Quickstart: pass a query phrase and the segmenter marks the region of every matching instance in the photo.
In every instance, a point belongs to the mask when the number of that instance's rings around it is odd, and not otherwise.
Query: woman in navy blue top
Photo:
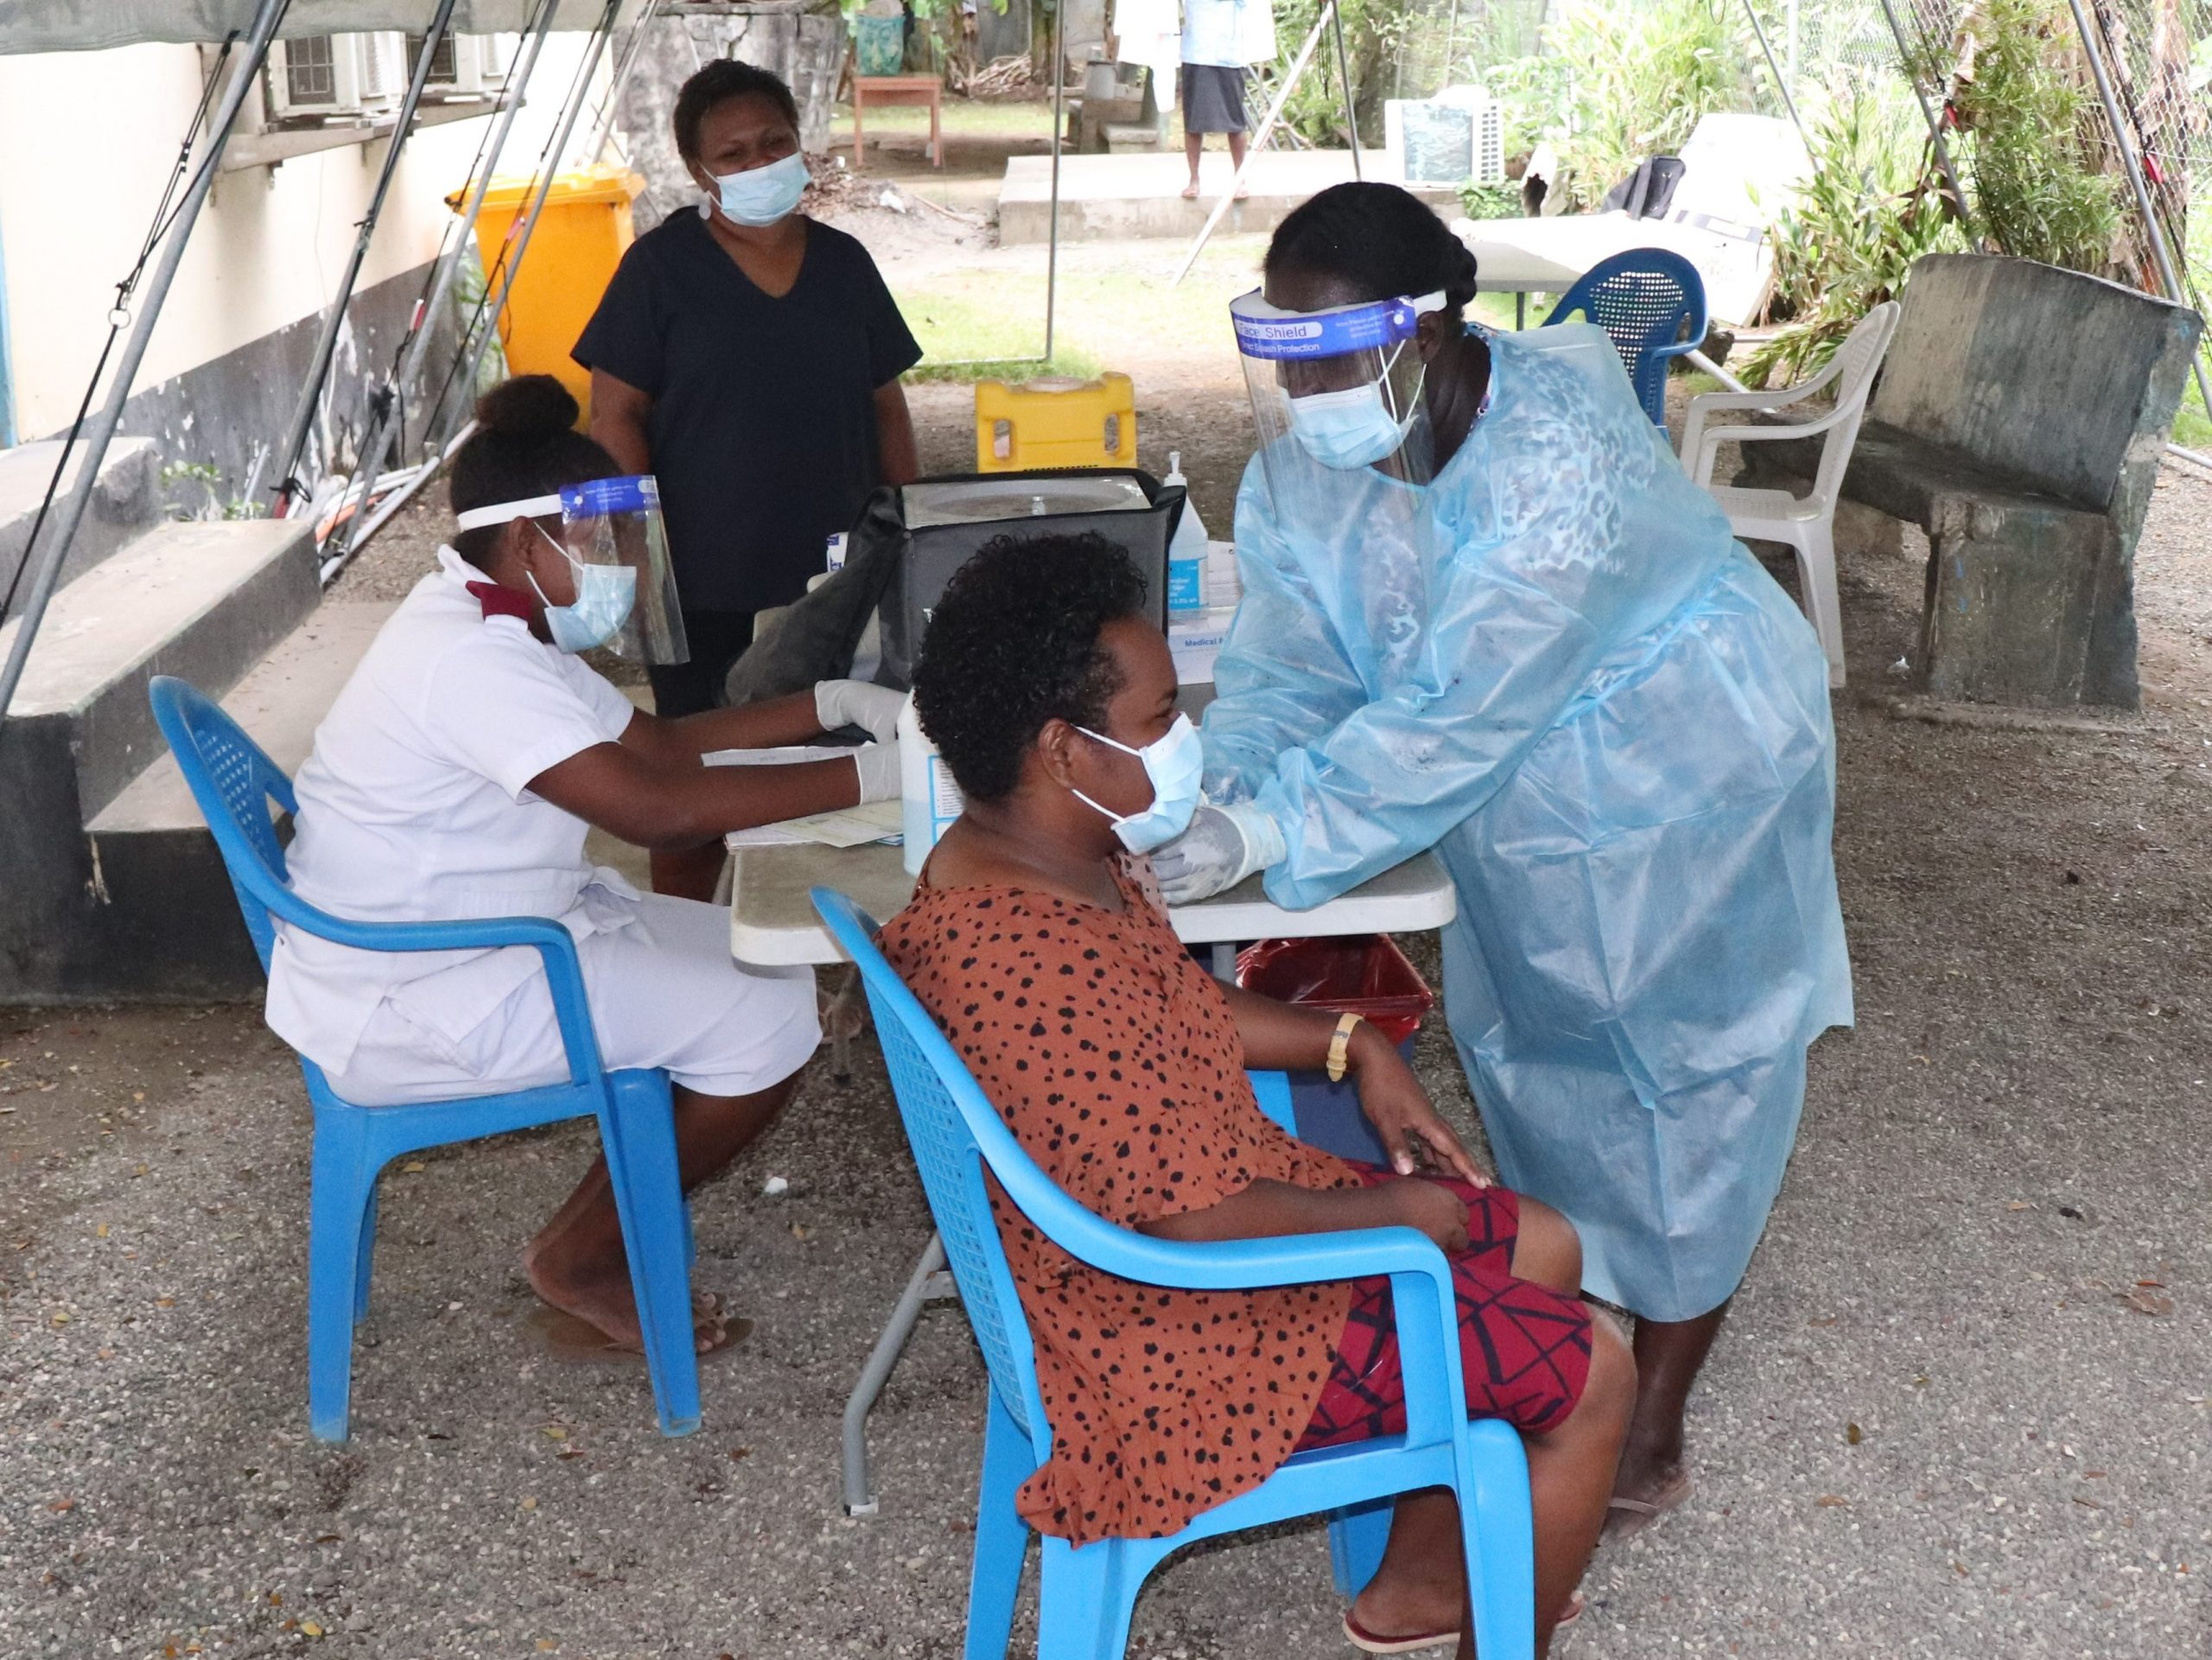
[[[770,71],[720,60],[692,76],[680,92],[672,120],[678,152],[705,194],[698,213],[678,213],[632,245],[573,354],[592,374],[591,434],[626,470],[657,475],[691,654],[689,664],[650,671],[658,713],[675,717],[716,706],[728,666],[751,641],[754,613],[795,601],[823,565],[826,537],[848,527],[872,487],[909,481],[917,473],[915,442],[899,378],[922,355],[870,256],[857,240],[795,211],[807,177],[791,93]],[[720,846],[653,855],[656,890],[708,899],[721,861]]]

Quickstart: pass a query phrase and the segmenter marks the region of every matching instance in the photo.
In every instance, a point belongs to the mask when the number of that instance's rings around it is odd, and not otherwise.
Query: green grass
[[[1052,110],[1048,102],[971,100],[947,94],[941,101],[941,129],[947,137],[1032,138],[1048,145],[1052,130]],[[918,105],[871,105],[865,118],[868,131],[899,135],[927,133],[929,114],[927,108]],[[853,127],[850,105],[840,104],[832,118],[832,143],[849,143]]]
[[[2212,451],[2212,419],[2208,418],[2202,396],[2192,376],[2172,429],[2171,441],[2177,444],[2202,451]]]
[[[1217,239],[1180,287],[1167,286],[1180,250],[1146,256],[1142,267],[1116,262],[1109,249],[1064,251],[1058,281],[1052,372],[1088,376],[1141,359],[1176,359],[1198,363],[1214,356],[1225,372],[1234,372],[1236,358],[1225,311],[1230,299],[1255,285],[1262,238]],[[1040,351],[1043,341],[1045,274],[1041,260],[1032,265],[932,269],[916,273],[887,272],[887,278],[925,355],[916,379],[967,380],[991,377],[989,369],[951,366],[947,359],[1020,359]],[[1025,378],[1046,372],[1041,364],[1008,364],[1007,372]]]

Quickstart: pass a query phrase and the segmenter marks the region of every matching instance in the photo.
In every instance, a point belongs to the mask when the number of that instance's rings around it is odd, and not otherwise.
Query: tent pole
[[[607,0],[574,85],[574,99],[563,108],[558,136],[547,152],[547,162],[526,212],[512,234],[513,240],[497,297],[486,296],[484,331],[471,350],[461,382],[465,395],[475,386],[490,342],[497,335],[499,317],[506,306],[562,157],[566,155],[588,94],[590,82],[607,43],[621,0]]]
[[[1811,142],[1804,128],[1789,80],[1777,59],[1751,0],[1744,0],[1744,10],[1757,38],[1793,124],[1798,132],[1809,156],[1811,150]]]
[[[595,161],[604,151],[616,122],[618,101],[639,58],[649,31],[659,17],[664,0],[646,0],[632,27],[632,32],[611,74],[607,92],[594,130],[592,141],[585,153]]]
[[[1168,286],[1178,286],[1187,275],[1242,186],[1249,166],[1270,137],[1289,95],[1306,67],[1323,32],[1335,14],[1336,0],[1326,0],[1276,94],[1258,131],[1247,148],[1245,162],[1237,169],[1229,188],[1218,199]]]
[[[1973,226],[1973,215],[1944,138],[1942,121],[1912,66],[1912,52],[1891,0],[1881,0],[1882,8],[1899,54],[1899,65],[1906,73],[1923,115],[1935,157],[1977,251],[1986,251],[1985,240]]]
[[[276,453],[278,462],[272,517],[287,518],[295,501],[312,493],[294,474],[301,463],[341,328],[403,151],[410,136],[437,48],[446,37],[455,0],[436,0],[378,177],[335,294],[324,314],[311,365],[286,434]],[[258,493],[259,467],[257,462],[244,492],[249,501]]]
[[[111,385],[108,399],[94,420],[78,476],[79,483],[65,506],[60,525],[41,550],[13,646],[0,674],[0,720],[11,703],[73,539],[97,492],[98,473],[119,424],[134,382],[198,218],[211,189],[219,160],[245,99],[266,60],[270,43],[291,0],[259,0],[244,56],[238,64],[207,130],[205,153],[176,211],[160,258]]]
[[[2120,107],[2100,42],[2079,0],[2068,0],[2075,24],[2087,55],[2119,153],[2152,245],[2156,268],[2168,299],[2186,306],[2189,300],[2173,264],[2170,247],[2143,173],[2138,152]],[[2196,380],[2208,411],[2212,411],[2212,385],[2209,385],[2202,351],[2192,353],[2191,361]]]
[[[1346,118],[1346,126],[1355,179],[1363,179],[1360,141],[1357,132],[1354,91],[1351,79],[1339,6],[1331,6],[1332,26]]]
[[[1064,105],[1065,67],[1063,41],[1064,14],[1068,0],[1054,0],[1054,19],[1052,36],[1053,121],[1051,147],[1051,172],[1047,283],[1044,350],[1044,364],[1048,372],[1053,359],[1056,313],[1057,256],[1059,228],[1061,160],[1065,125]]]
[[[461,224],[448,245],[442,251],[429,296],[393,382],[393,400],[375,423],[361,455],[363,484],[354,515],[346,524],[344,548],[322,565],[321,578],[326,584],[365,538],[359,531],[384,461],[389,435],[401,417],[410,389],[418,381],[434,330],[478,221],[491,183],[557,10],[557,0],[542,0],[543,12],[503,90],[504,104],[485,153],[481,173],[473,182]],[[423,410],[426,423],[435,411]]]

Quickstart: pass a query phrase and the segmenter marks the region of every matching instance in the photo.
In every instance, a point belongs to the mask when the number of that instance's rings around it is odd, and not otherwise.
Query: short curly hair
[[[688,162],[699,158],[701,126],[710,110],[728,99],[746,96],[760,97],[772,105],[796,131],[801,126],[796,102],[789,86],[772,71],[734,59],[716,59],[706,64],[682,84],[674,107],[671,123],[679,157]]]
[[[1051,719],[1099,729],[1122,682],[1099,638],[1108,622],[1142,614],[1147,584],[1123,549],[1096,531],[1078,534],[1004,535],[988,541],[957,572],[933,612],[912,676],[917,716],[967,798],[985,802],[1002,800],[1018,786],[1024,757]]]

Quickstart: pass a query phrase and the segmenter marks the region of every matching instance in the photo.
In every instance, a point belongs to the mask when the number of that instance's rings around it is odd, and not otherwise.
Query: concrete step
[[[89,823],[83,836],[108,950],[75,964],[74,994],[136,998],[254,998],[261,995],[262,975],[214,842],[173,757],[166,748]],[[248,671],[220,701],[223,707],[288,774],[296,774],[310,750],[316,728],[397,602],[338,602],[321,607]]]
[[[163,752],[145,690],[154,674],[174,673],[219,696],[315,609],[320,598],[311,525],[304,520],[162,524],[57,592],[28,660],[25,675],[0,737],[0,1002],[67,1001],[138,995],[213,995],[163,957],[177,942],[142,933],[108,887],[85,827]],[[20,621],[0,627],[0,658],[11,648]]]
[[[60,578],[65,583],[126,547],[162,519],[162,494],[156,441],[148,438],[118,438],[111,443],[99,470],[92,501],[80,526]],[[0,450],[0,594],[13,581],[27,551],[30,532],[62,446],[56,439]],[[73,453],[42,540],[54,532],[60,512],[83,477],[84,448],[80,444]]]
[[[398,601],[346,601],[321,605],[246,673],[220,702],[223,708],[289,776],[296,774],[311,749],[315,731],[381,626],[397,607]],[[97,841],[118,836],[188,832],[206,839],[205,821],[173,755],[164,747],[158,756],[89,822],[87,829]]]
[[[219,696],[316,607],[320,597],[310,523],[303,520],[167,523],[58,591],[46,615],[7,718],[9,747],[28,735],[19,728],[58,724],[67,727],[82,822],[104,806],[152,760],[160,745],[144,689],[155,673],[176,674]],[[0,627],[0,660],[5,660],[21,624],[18,619]]]

